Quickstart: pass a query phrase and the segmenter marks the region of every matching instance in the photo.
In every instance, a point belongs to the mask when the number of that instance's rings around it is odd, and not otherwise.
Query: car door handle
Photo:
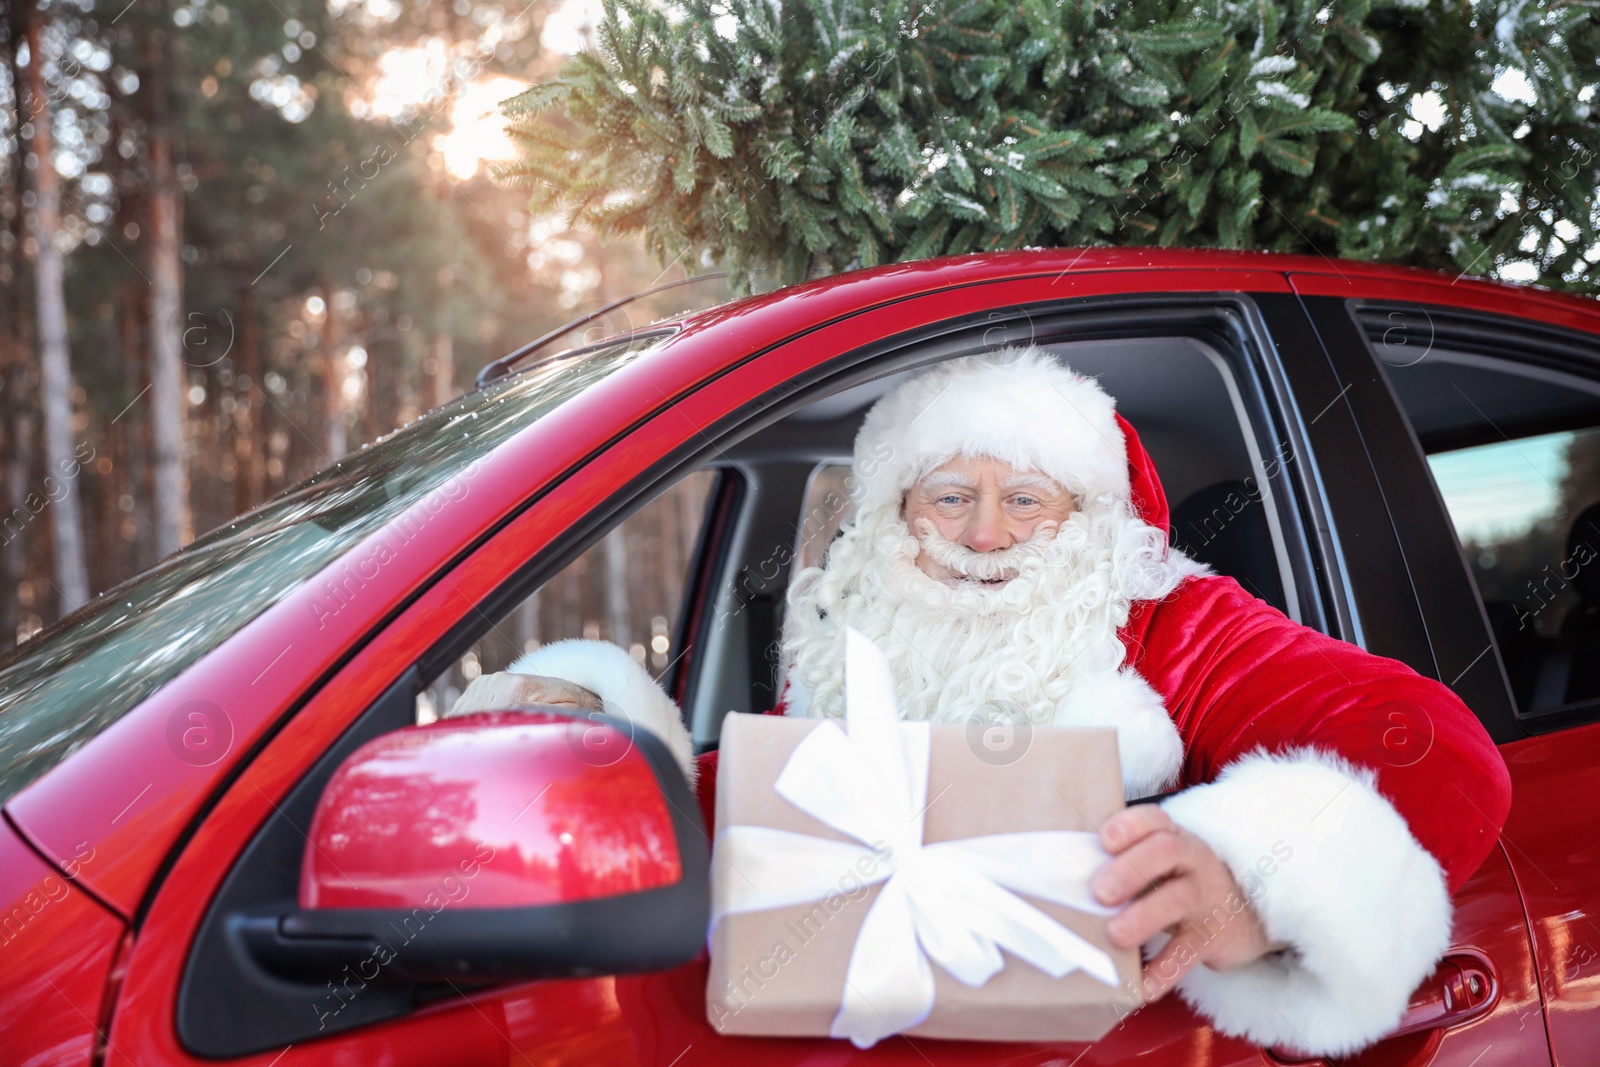
[[[1455,1026],[1479,1017],[1492,1010],[1500,991],[1496,969],[1486,955],[1474,949],[1462,948],[1447,954],[1429,977],[1414,992],[1399,1024],[1382,1041],[1415,1033]],[[1272,1062],[1299,1067],[1325,1067],[1327,1061],[1318,1057],[1307,1057],[1289,1049],[1270,1049]]]
[[[1493,1007],[1500,992],[1497,971],[1486,955],[1474,949],[1458,949],[1446,955],[1431,976],[1420,985],[1413,995],[1399,1025],[1389,1036],[1398,1036],[1459,1025],[1483,1015]]]

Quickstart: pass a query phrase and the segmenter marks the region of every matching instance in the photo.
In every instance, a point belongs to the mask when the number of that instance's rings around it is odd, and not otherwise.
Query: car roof
[[[1267,271],[1275,274],[1334,275],[1372,296],[1382,296],[1386,286],[1401,283],[1449,286],[1457,297],[1450,303],[1469,304],[1473,294],[1494,294],[1587,316],[1600,314],[1600,300],[1535,285],[1500,281],[1462,273],[1393,264],[1264,251],[1122,247],[1072,247],[977,253],[890,264],[850,271],[752,296],[664,320],[692,330],[725,319],[732,311],[744,316],[791,301],[813,299],[854,289],[872,290],[873,300],[896,299],[944,288],[1054,273],[1064,276],[1107,271]],[[1219,284],[1219,290],[1235,289],[1237,285]]]
[[[1545,287],[1411,266],[1267,251],[1106,246],[980,252],[861,268],[732,300],[711,307],[677,314],[573,347],[555,347],[507,371],[518,374],[559,354],[605,348],[624,339],[671,332],[664,349],[673,349],[679,340],[738,320],[740,332],[787,334],[785,324],[803,329],[874,306],[950,288],[1050,275],[1062,277],[1108,272],[1219,272],[1217,291],[1254,291],[1263,275],[1274,275],[1278,292],[1286,277],[1299,276],[1308,296],[1331,292],[1389,303],[1440,303],[1472,310],[1505,310],[1512,305],[1525,316],[1600,333],[1600,299]],[[1074,295],[1069,282],[1060,293],[1064,299]]]

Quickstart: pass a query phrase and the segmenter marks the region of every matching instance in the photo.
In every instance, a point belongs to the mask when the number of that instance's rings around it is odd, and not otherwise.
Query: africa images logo
[[[969,749],[980,761],[995,766],[1008,766],[1017,762],[1023,757],[1031,744],[1033,725],[1026,713],[1019,705],[1007,700],[993,700],[982,705],[969,720],[966,727],[966,741]]]
[[[221,707],[210,701],[199,699],[179,704],[168,716],[166,736],[169,749],[181,761],[194,767],[205,767],[215,764],[225,756],[231,747],[234,731],[231,719]]]

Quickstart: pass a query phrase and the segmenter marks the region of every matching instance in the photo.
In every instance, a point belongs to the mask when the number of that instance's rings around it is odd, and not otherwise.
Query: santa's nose
[[[974,552],[986,552],[1010,547],[1013,540],[1006,526],[1004,515],[998,504],[985,501],[980,503],[966,529],[961,543]]]

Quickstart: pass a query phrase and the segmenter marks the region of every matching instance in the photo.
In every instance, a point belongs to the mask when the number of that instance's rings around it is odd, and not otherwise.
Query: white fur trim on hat
[[[1177,985],[1179,995],[1223,1033],[1308,1054],[1339,1057],[1369,1045],[1396,1027],[1416,986],[1428,976],[1450,944],[1451,905],[1445,878],[1437,861],[1417,843],[1400,814],[1374,787],[1374,775],[1333,756],[1308,749],[1279,755],[1252,754],[1227,767],[1215,782],[1189,789],[1162,804],[1174,821],[1206,842],[1225,862],[1250,898],[1268,937],[1292,947],[1236,970],[1218,971],[1199,965]]]
[[[1052,725],[1112,727],[1117,731],[1118,749],[1126,797],[1130,800],[1155,795],[1174,785],[1181,770],[1184,754],[1181,738],[1157,692],[1132,668],[1125,667],[1116,672],[1079,681],[1057,707]]]
[[[858,503],[863,512],[883,505],[898,509],[906,491],[921,477],[956,456],[981,456],[1003,461],[1018,470],[1038,471],[1052,478],[1079,497],[1081,505],[1107,497],[1125,501],[1131,495],[1125,440],[1115,418],[1115,402],[1091,379],[1076,374],[1040,348],[1029,346],[951,360],[920,374],[884,395],[869,411],[855,441],[853,474],[862,495]]]
[[[508,668],[508,672],[557,678],[585,688],[599,696],[607,714],[651,731],[667,745],[682,767],[691,787],[695,784],[696,770],[693,742],[676,704],[626,650],[608,641],[573,639],[548,644],[515,660]]]

